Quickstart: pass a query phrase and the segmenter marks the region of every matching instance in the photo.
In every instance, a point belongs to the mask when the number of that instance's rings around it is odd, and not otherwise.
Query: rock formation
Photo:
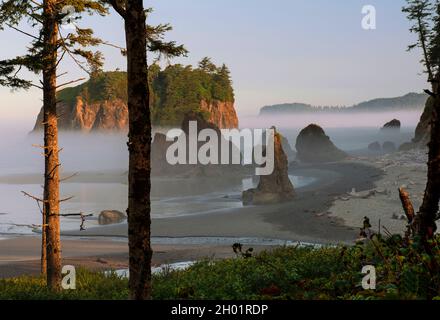
[[[396,146],[393,142],[388,141],[384,142],[384,143],[382,147],[383,152],[386,153],[392,153],[396,151],[397,150]]]
[[[234,106],[233,89],[229,80],[222,85],[216,82],[217,78],[210,74],[206,74],[207,79],[211,78],[210,83],[206,84],[210,89],[208,90],[201,85],[198,73],[187,68],[180,68],[176,66],[174,71],[157,71],[155,81],[152,85],[151,99],[152,121],[153,126],[179,126],[185,113],[192,110],[203,113],[208,121],[214,124],[221,129],[238,128],[238,118]],[[77,86],[66,88],[57,92],[59,124],[59,130],[70,130],[87,132],[94,131],[128,131],[127,83],[126,72],[104,72]],[[34,127],[34,131],[43,129],[43,114],[41,109]],[[169,77],[168,81],[160,81],[165,74]],[[186,76],[196,77],[187,83]],[[229,93],[221,95],[225,90]],[[184,93],[179,95],[175,92]],[[173,84],[169,84],[170,80]]]
[[[376,152],[380,152],[382,151],[382,147],[380,143],[377,141],[375,142],[374,142],[370,144],[369,143],[368,149],[369,151]]]
[[[321,127],[315,124],[311,124],[300,132],[297,138],[296,144],[297,154],[297,159],[302,162],[316,163],[340,161],[347,157],[347,154],[336,147]]]
[[[128,108],[126,102],[119,99],[96,102],[90,104],[84,101],[81,97],[77,97],[76,102],[72,105],[67,104],[62,102],[57,105],[59,117],[59,126],[60,130],[70,130],[87,132],[96,131],[121,131],[128,130]],[[41,130],[43,129],[43,111],[41,110],[38,116],[36,123],[34,127],[34,131]]]
[[[426,105],[424,111],[416,128],[415,136],[412,142],[418,147],[422,147],[422,148],[426,147],[429,142],[430,138],[430,131],[432,115],[433,110],[434,106],[434,98],[430,96],[427,100]]]
[[[281,135],[281,139],[282,147],[287,157],[288,161],[289,162],[294,161],[296,157],[296,153],[292,148],[287,138]]]
[[[75,103],[71,105],[62,102],[58,104],[59,120],[59,126],[60,130],[68,130],[88,132],[95,131],[128,131],[128,108],[126,102],[119,99],[95,102],[90,104],[82,100],[82,97],[78,96]],[[225,129],[238,128],[238,119],[233,102],[228,102],[214,101],[209,104],[203,101],[200,106],[201,110],[206,112],[209,116],[208,121],[214,124],[221,129]],[[43,130],[43,113],[41,109],[34,127],[34,131]]]
[[[197,123],[197,135],[204,129],[210,129],[214,130],[219,138],[218,143],[219,153],[224,141],[219,128],[214,124],[204,119],[201,113],[195,112],[189,112],[184,117],[181,128],[186,137],[186,164],[170,165],[165,157],[168,149],[175,141],[166,141],[166,135],[161,133],[156,133],[152,145],[152,174],[156,176],[167,176],[198,177],[236,176],[240,176],[250,168],[245,168],[240,164],[232,164],[232,154],[234,146],[231,142],[225,144],[229,146],[230,164],[221,164],[221,154],[218,155],[218,164],[210,164],[206,165],[198,164],[189,164],[189,123],[192,121]],[[199,150],[206,142],[198,142],[197,147],[197,154]]]
[[[238,119],[235,108],[233,102],[224,102],[215,100],[210,103],[205,102],[207,101],[202,101],[200,106],[201,110],[207,112],[209,115],[207,121],[214,124],[221,129],[229,129],[238,128],[239,124]]]
[[[257,188],[244,191],[242,195],[242,200],[244,205],[262,205],[294,200],[295,194],[294,188],[289,178],[288,171],[288,164],[287,157],[282,146],[282,139],[280,134],[276,132],[274,139],[274,172],[270,175],[264,176],[260,176],[260,180]]]
[[[395,119],[394,119],[393,120],[385,124],[382,128],[382,130],[400,130],[401,126],[401,122],[399,120]]]
[[[120,223],[126,220],[126,218],[127,218],[125,214],[119,211],[115,210],[105,210],[101,212],[99,216],[98,221],[100,225],[106,225]]]

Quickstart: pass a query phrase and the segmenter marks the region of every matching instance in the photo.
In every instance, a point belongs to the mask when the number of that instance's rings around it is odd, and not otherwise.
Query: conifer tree
[[[69,56],[83,69],[88,72],[87,64],[95,68],[101,64],[101,56],[90,51],[87,47],[99,44],[101,41],[93,36],[93,31],[70,24],[72,28],[64,32],[62,25],[69,21],[69,14],[73,12],[77,14],[88,13],[96,13],[104,15],[107,11],[100,1],[84,0],[5,0],[0,2],[0,29],[9,28],[13,29],[25,36],[29,37],[30,41],[27,51],[23,55],[0,61],[0,85],[15,88],[29,89],[31,87],[37,87],[43,90],[44,135],[43,151],[45,160],[43,199],[34,198],[43,204],[42,243],[42,272],[47,274],[47,284],[49,288],[56,291],[60,289],[61,283],[60,204],[64,199],[60,199],[59,188],[60,177],[59,172],[60,163],[59,156],[57,114],[57,101],[56,92],[58,88],[82,79],[73,80],[62,84],[57,84],[58,77],[56,69],[65,56]],[[41,78],[37,84],[30,79],[21,78],[21,69],[27,69]],[[31,31],[20,30],[22,23],[27,23]]]
[[[440,66],[439,51],[440,28],[439,1],[432,2],[428,0],[407,0],[408,6],[402,9],[407,15],[408,19],[414,23],[410,31],[417,34],[418,38],[417,42],[409,47],[409,50],[419,47],[422,51],[423,55],[422,63],[428,76],[427,80],[431,85],[431,90],[425,90],[433,101],[434,106],[431,121],[429,149],[428,172],[428,177],[422,205],[412,222],[412,230],[427,244],[427,240],[432,239],[437,229],[436,222],[438,218],[440,195],[440,102],[439,82],[440,78],[439,70]],[[430,246],[425,246],[428,250]]]
[[[129,194],[127,214],[128,218],[129,254],[129,282],[130,298],[136,300],[145,300],[151,298],[151,265],[152,251],[150,239],[151,235],[151,209],[150,198],[151,182],[150,178],[151,170],[151,144],[152,138],[150,104],[150,92],[148,82],[147,50],[157,54],[157,59],[164,58],[170,58],[186,54],[186,49],[177,43],[164,41],[164,33],[171,30],[171,26],[164,24],[156,26],[146,25],[147,16],[152,9],[144,9],[143,0],[108,0],[117,13],[123,18],[125,26],[126,47],[125,52],[127,59],[128,101],[129,123],[128,143],[129,157],[129,172],[128,176]]]

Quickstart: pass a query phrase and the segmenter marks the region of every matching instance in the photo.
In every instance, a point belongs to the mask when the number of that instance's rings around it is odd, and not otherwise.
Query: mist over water
[[[415,127],[421,116],[423,110],[415,110],[411,111],[401,111],[369,113],[345,113],[341,112],[337,113],[301,113],[289,115],[257,116],[240,117],[240,127],[245,128],[261,128],[270,127],[274,125],[281,129],[298,128],[303,128],[308,125],[314,123],[319,125],[324,128],[371,128],[373,127],[380,128],[386,123],[394,119],[400,120],[403,127]]]
[[[397,111],[393,112],[369,113],[309,113],[289,115],[267,116],[250,116],[240,118],[240,128],[268,128],[274,125],[288,140],[294,149],[297,136],[301,130],[310,124],[316,124],[322,127],[326,133],[335,144],[339,148],[345,151],[353,151],[367,148],[370,143],[377,141],[381,143],[388,141],[394,142],[398,148],[402,143],[411,141],[414,136],[414,131],[419,121],[422,111]],[[401,120],[402,126],[400,132],[390,132],[380,131],[384,124],[394,119]]]
[[[59,136],[59,146],[63,149],[60,153],[61,168],[62,172],[108,171],[121,170],[127,170],[128,166],[128,161],[127,138],[126,134],[106,133],[87,134],[67,132],[61,132]],[[18,174],[41,173],[44,167],[44,160],[42,154],[42,149],[36,146],[43,144],[43,133],[39,132],[30,134],[23,132],[11,134],[0,130],[0,135],[8,138],[0,140],[0,147],[4,154],[0,158],[0,175]]]
[[[127,133],[98,133],[88,134],[68,132],[60,132],[59,145],[63,149],[60,155],[62,177],[78,171],[82,180],[61,183],[61,197],[75,196],[72,200],[62,204],[61,213],[81,212],[94,213],[96,217],[87,223],[88,227],[97,225],[97,216],[101,210],[115,210],[124,211],[127,206],[127,196],[126,173],[128,169]],[[24,176],[13,183],[0,183],[0,234],[9,233],[29,233],[32,229],[22,225],[39,224],[41,217],[34,200],[21,195],[22,190],[40,197],[42,193],[41,185],[44,169],[44,161],[41,148],[32,145],[43,145],[43,132],[29,134],[29,128],[7,122],[3,118],[0,130],[0,177],[11,176]],[[272,117],[241,117],[240,128],[268,128],[275,125],[288,140],[293,148],[299,131],[313,122],[322,126],[333,142],[341,149],[348,151],[364,149],[371,143],[377,141],[381,142],[392,141],[397,145],[412,140],[421,112],[403,112],[367,114],[306,114]],[[171,194],[164,192],[170,189],[169,182],[159,182],[153,179],[152,214],[154,218],[161,218],[192,214],[216,212],[220,210],[228,210],[241,207],[240,195],[242,190],[247,188],[250,180],[243,180],[243,185],[239,185],[212,189],[212,185],[203,193],[192,192]],[[394,118],[399,119],[403,126],[400,132],[394,133],[379,131],[383,125]],[[62,229],[76,229],[80,226],[78,219],[61,218]],[[296,187],[312,183],[305,177],[291,177]],[[177,189],[184,188],[184,184],[173,182]],[[41,179],[28,178],[33,175],[38,175]]]

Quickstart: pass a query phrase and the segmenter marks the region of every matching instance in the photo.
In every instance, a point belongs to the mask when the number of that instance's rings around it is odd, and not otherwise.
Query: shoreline
[[[226,212],[221,212],[152,220],[152,245],[154,250],[153,265],[157,265],[196,260],[207,257],[224,258],[236,256],[231,249],[232,243],[227,242],[248,239],[249,244],[243,241],[245,246],[254,248],[258,252],[294,242],[329,245],[342,244],[353,244],[358,234],[358,228],[343,225],[341,218],[330,216],[329,211],[336,197],[343,195],[353,188],[361,191],[374,188],[374,181],[380,178],[382,174],[380,169],[356,161],[311,165],[304,165],[289,168],[289,174],[299,176],[314,177],[319,179],[297,190],[297,195],[294,201],[277,205],[243,207],[230,209]],[[62,246],[64,263],[100,270],[125,269],[128,264],[127,223],[114,225],[95,227],[82,231],[62,231]],[[0,241],[0,277],[13,276],[23,274],[39,274],[39,235],[28,236],[18,236]],[[268,243],[261,243],[264,238]],[[9,235],[0,235],[4,238]]]

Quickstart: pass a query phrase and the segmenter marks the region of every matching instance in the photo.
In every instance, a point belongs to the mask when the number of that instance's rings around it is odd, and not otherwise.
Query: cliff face
[[[206,112],[210,115],[207,121],[211,123],[216,125],[220,129],[229,129],[238,128],[239,123],[238,122],[238,118],[234,107],[234,103],[230,102],[214,101],[209,104],[205,101],[201,101],[201,110]]]
[[[59,125],[59,130],[70,130],[87,132],[94,131],[124,131],[128,130],[128,108],[126,103],[119,99],[102,101],[89,104],[83,101],[82,97],[77,97],[75,103],[70,106],[65,103],[58,103]],[[221,129],[238,128],[238,119],[233,102],[228,102],[214,101],[209,104],[202,100],[200,107],[202,111],[206,112],[209,116],[207,120]],[[43,114],[41,109],[35,125],[34,130],[43,130]]]
[[[429,143],[430,138],[432,113],[434,108],[434,97],[429,97],[426,102],[425,108],[415,132],[415,137],[413,141],[416,145],[423,148]]]
[[[122,131],[128,129],[128,109],[126,103],[118,99],[111,101],[107,101],[97,102],[89,104],[83,101],[82,97],[77,97],[75,105],[69,105],[65,103],[58,103],[59,127],[60,130],[70,130],[87,132],[94,131]],[[34,130],[43,130],[43,114],[42,109],[39,114],[35,125]]]
[[[156,65],[152,65],[149,70],[149,78],[151,105],[151,117],[153,126],[174,127],[179,127],[187,112],[202,112],[207,121],[211,122],[221,129],[238,128],[238,120],[234,106],[234,95],[229,72],[226,66],[209,71],[202,69],[195,69],[190,66],[171,65],[162,70]],[[115,71],[113,72],[103,72],[93,76],[87,81],[77,86],[65,88],[57,93],[59,122],[59,129],[64,130],[78,130],[86,132],[97,130],[114,131],[127,130],[128,123],[127,92],[127,77],[125,72]],[[41,111],[34,129],[41,130],[43,115]]]

